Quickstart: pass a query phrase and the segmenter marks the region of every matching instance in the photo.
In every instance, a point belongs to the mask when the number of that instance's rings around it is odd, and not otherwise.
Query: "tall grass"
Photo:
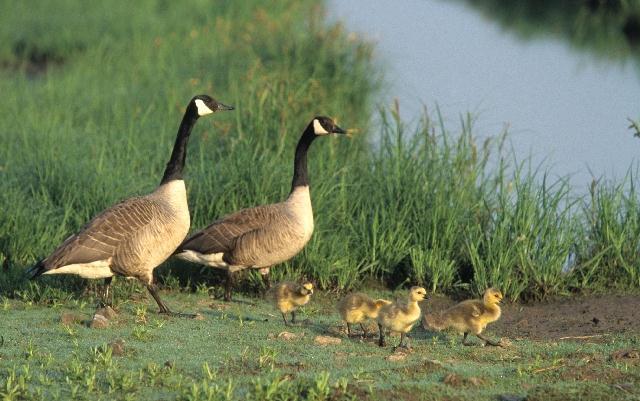
[[[0,123],[0,253],[10,256],[11,268],[0,275],[0,290],[7,295],[38,300],[56,296],[48,287],[82,293],[86,282],[66,277],[27,284],[20,272],[46,254],[94,215],[122,198],[151,191],[157,184],[171,148],[184,105],[195,93],[207,93],[235,106],[237,111],[198,122],[189,148],[187,180],[193,230],[237,208],[281,200],[289,193],[294,145],[302,129],[315,114],[336,116],[341,126],[353,129],[352,138],[326,138],[315,143],[309,155],[316,232],[301,255],[273,269],[274,278],[307,276],[327,290],[360,287],[365,279],[375,278],[392,287],[418,283],[438,292],[479,291],[491,285],[503,288],[510,298],[537,298],[580,290],[638,286],[640,224],[634,174],[623,182],[599,184],[588,198],[577,198],[565,180],[549,180],[549,171],[518,161],[504,148],[505,134],[479,142],[471,116],[465,116],[456,130],[444,126],[439,116],[426,114],[416,126],[406,126],[395,107],[372,119],[373,101],[382,77],[373,62],[373,46],[347,33],[340,24],[327,24],[322,8],[310,1],[283,1],[265,7],[259,2],[179,2],[139,1],[134,9],[126,2],[90,5],[74,0],[62,0],[31,7],[26,2],[7,7],[0,20],[0,105],[4,116]],[[208,283],[216,278],[211,270],[171,260],[159,270],[163,282]],[[69,19],[69,10],[82,13],[82,18]],[[258,285],[256,276],[249,276],[249,282]]]

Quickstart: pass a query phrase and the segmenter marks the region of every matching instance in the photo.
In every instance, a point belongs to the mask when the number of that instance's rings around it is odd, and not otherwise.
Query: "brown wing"
[[[176,252],[191,250],[204,254],[211,254],[232,251],[238,238],[250,232],[267,226],[277,219],[278,213],[277,204],[244,209],[215,221],[209,226],[187,238],[178,248]]]
[[[139,197],[126,200],[106,210],[94,218],[76,234],[69,237],[48,257],[43,261],[44,269],[49,271],[69,264],[88,263],[107,259],[114,256],[118,247],[122,245],[135,236],[138,230],[151,222],[154,217],[153,208],[150,200],[143,197]]]

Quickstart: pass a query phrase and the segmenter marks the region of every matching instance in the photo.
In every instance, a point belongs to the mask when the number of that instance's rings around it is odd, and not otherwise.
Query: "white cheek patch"
[[[197,99],[196,98],[195,103],[197,107],[199,117],[200,116],[202,116],[213,113],[213,111],[207,106],[205,104],[201,99]]]
[[[329,134],[329,133],[321,124],[317,119],[314,119],[313,121],[314,133],[317,135],[322,135]]]

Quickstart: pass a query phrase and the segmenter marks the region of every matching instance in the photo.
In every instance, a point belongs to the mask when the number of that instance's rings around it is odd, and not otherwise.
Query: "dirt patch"
[[[332,345],[337,345],[341,343],[342,341],[340,338],[328,336],[316,336],[314,339],[314,343],[321,346]]]
[[[571,380],[578,381],[601,382],[611,384],[624,383],[629,377],[619,369],[607,366],[597,363],[590,363],[580,366],[572,366],[562,371],[560,375],[561,379],[565,381]]]
[[[465,387],[470,386],[475,387],[480,386],[485,384],[484,380],[478,377],[473,376],[469,377],[462,376],[454,373],[449,373],[444,376],[442,381],[443,383],[452,387]]]
[[[620,350],[613,352],[611,356],[611,360],[623,360],[627,361],[631,360],[636,362],[640,362],[640,350],[630,349],[632,350],[626,349],[628,350]]]
[[[537,340],[604,341],[608,335],[616,333],[635,332],[640,332],[640,295],[606,295],[598,296],[578,297],[554,300],[532,304],[504,304],[501,320],[488,326],[488,332],[513,339],[523,338]],[[447,297],[433,297],[422,305],[424,311],[431,313],[443,310],[456,303]]]
[[[125,345],[125,341],[122,339],[117,339],[108,344],[108,347],[112,350],[112,355],[117,356],[123,356],[125,353],[126,349]]]

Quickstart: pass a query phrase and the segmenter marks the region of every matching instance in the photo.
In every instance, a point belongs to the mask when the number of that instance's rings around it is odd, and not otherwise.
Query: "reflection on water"
[[[628,118],[640,119],[640,60],[634,34],[635,9],[620,0],[588,0],[582,1],[520,0],[406,0],[400,3],[377,0],[333,0],[328,4],[331,16],[344,21],[348,29],[361,33],[378,43],[379,60],[385,68],[389,89],[381,99],[388,104],[392,97],[399,97],[404,118],[417,118],[424,104],[432,111],[438,104],[449,128],[455,128],[462,113],[471,112],[476,116],[475,132],[482,136],[497,135],[505,124],[509,126],[514,149],[521,159],[531,154],[535,163],[546,160],[556,175],[571,174],[573,182],[583,193],[591,179],[591,174],[621,179],[640,151],[640,142],[629,129]]]
[[[542,0],[514,0],[510,1],[494,0],[457,0],[480,12],[486,18],[497,21],[502,28],[515,33],[521,38],[530,39],[552,36],[567,40],[574,48],[591,52],[595,55],[607,60],[634,58],[636,62],[640,62],[640,2],[633,2],[622,0],[592,0],[570,1]]]

